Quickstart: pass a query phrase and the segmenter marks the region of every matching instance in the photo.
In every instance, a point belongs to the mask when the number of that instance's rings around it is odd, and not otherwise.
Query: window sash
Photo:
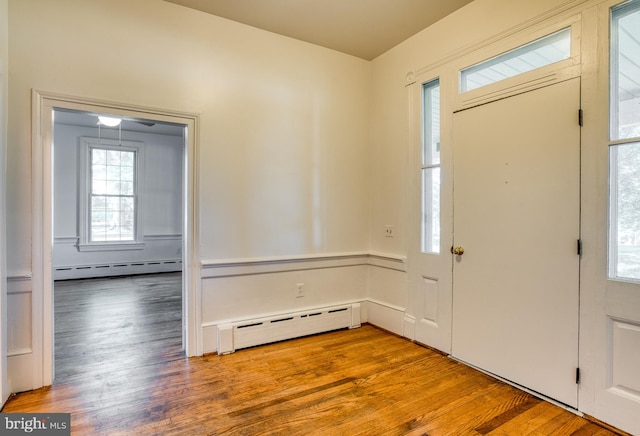
[[[79,185],[78,223],[80,232],[79,251],[135,250],[144,248],[142,221],[142,199],[141,194],[144,190],[144,143],[137,141],[115,140],[103,138],[80,137],[80,163],[81,180],[85,181]],[[93,158],[102,149],[105,153],[102,160]],[[106,154],[108,151],[126,154],[113,153],[107,165]],[[124,157],[126,162],[118,159]]]
[[[640,69],[637,68],[640,62],[640,0],[633,0],[612,8],[610,20],[610,109],[609,120],[610,124],[609,163],[609,242],[608,277],[611,279],[640,282],[640,109],[634,109],[635,103],[640,103]],[[635,77],[636,85],[632,84]]]
[[[516,48],[507,52],[466,68],[460,71],[460,89],[462,93],[483,87],[531,71],[571,58],[571,26]]]
[[[137,208],[136,183],[136,150],[116,149],[110,147],[90,146],[90,182],[89,217],[89,242],[135,242],[136,228],[135,216]]]
[[[436,254],[440,253],[440,195],[441,189],[440,182],[441,178],[440,165],[440,86],[439,79],[423,84],[423,96],[422,107],[423,115],[422,138],[421,178],[421,252]]]

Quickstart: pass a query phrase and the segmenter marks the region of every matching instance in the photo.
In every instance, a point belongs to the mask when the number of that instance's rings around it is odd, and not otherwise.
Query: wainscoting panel
[[[274,320],[302,317],[333,307],[348,307],[351,312],[350,320],[314,330],[306,334],[346,327],[355,327],[366,321],[398,334],[403,335],[406,294],[405,258],[375,253],[344,253],[319,255],[202,262],[202,332],[204,352],[229,352],[234,331],[238,326],[258,324],[265,320]],[[278,336],[277,340],[286,339],[286,335]],[[292,333],[289,337],[300,336]]]
[[[366,255],[349,254],[344,256],[334,255],[276,259],[250,259],[243,261],[234,260],[227,262],[204,263],[202,274],[202,320],[204,353],[219,351],[219,326],[249,324],[258,319],[286,318],[294,314],[314,313],[319,309],[334,306],[350,306],[366,299],[367,268]],[[351,326],[351,316],[349,322],[339,328]],[[278,340],[286,338],[278,336]]]
[[[140,249],[116,249],[104,251],[79,251],[77,247],[79,237],[56,237],[54,243],[54,265],[53,270],[54,280],[59,280],[139,274],[182,271],[182,235],[146,235]]]
[[[33,389],[33,365],[32,334],[32,281],[30,273],[16,276],[8,276],[7,281],[7,373],[10,392],[19,392]]]

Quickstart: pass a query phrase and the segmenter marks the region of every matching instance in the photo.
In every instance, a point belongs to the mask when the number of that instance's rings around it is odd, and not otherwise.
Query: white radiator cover
[[[155,273],[182,271],[182,259],[169,259],[167,260],[133,261],[134,262],[104,263],[91,265],[69,266],[62,266],[54,267],[53,272],[53,276],[54,280],[62,280],[116,276]]]
[[[329,331],[345,328],[355,328],[360,327],[360,303],[355,303],[344,305],[327,307],[268,317],[259,318],[224,324],[218,326],[218,354],[228,354],[240,349]]]

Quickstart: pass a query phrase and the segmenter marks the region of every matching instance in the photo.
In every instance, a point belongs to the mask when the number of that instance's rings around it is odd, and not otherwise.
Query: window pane
[[[91,153],[91,191],[92,195],[90,204],[91,212],[90,242],[135,241],[135,235],[135,174],[135,151],[92,148]]]
[[[92,168],[92,176],[93,180],[102,180],[100,181],[106,180],[107,176],[107,166],[105,165],[98,164],[94,164]]]
[[[542,38],[503,54],[465,69],[461,71],[461,92],[469,91],[487,85],[570,58],[571,52],[571,29],[567,28]]]
[[[422,243],[422,251],[428,253],[440,253],[440,167],[424,168],[422,180],[423,185],[422,232],[423,236]]]
[[[91,149],[92,159],[92,164],[95,165],[99,164],[102,165],[106,164],[106,150],[96,149]]]
[[[612,140],[640,137],[640,1],[636,0],[624,4],[612,10],[611,43],[611,130],[610,135]]]
[[[421,247],[421,251],[427,253],[440,253],[440,247],[440,87],[438,79],[423,85],[423,105],[422,163],[421,167],[422,187]]]
[[[611,158],[610,200],[611,204],[610,217],[610,277],[640,280],[640,143],[612,146],[610,150]]]
[[[108,166],[107,169],[107,180],[114,181],[119,181],[121,175],[120,166]]]
[[[107,165],[120,165],[120,158],[121,152],[119,151],[112,150],[108,150],[107,153]]]
[[[423,166],[436,164],[440,164],[440,89],[438,80],[423,85],[424,100],[423,105],[424,118],[423,123],[424,127],[423,140]]]
[[[91,186],[91,190],[92,194],[96,195],[100,195],[108,193],[107,192],[107,184],[106,180],[93,180]]]
[[[134,174],[133,167],[123,166],[121,168],[121,180],[126,181],[131,181],[131,182],[135,179],[133,178]]]

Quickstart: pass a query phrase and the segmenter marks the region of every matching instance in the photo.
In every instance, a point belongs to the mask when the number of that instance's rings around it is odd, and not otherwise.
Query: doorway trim
[[[195,114],[57,94],[33,90],[32,97],[32,297],[33,388],[50,385],[53,381],[54,351],[53,344],[54,322],[53,311],[53,185],[52,162],[53,118],[51,114],[54,108],[59,108],[83,111],[104,112],[127,117],[144,118],[186,125],[184,153],[183,241],[183,343],[187,356],[203,355],[200,304],[201,299],[199,237],[198,134],[199,116]]]

